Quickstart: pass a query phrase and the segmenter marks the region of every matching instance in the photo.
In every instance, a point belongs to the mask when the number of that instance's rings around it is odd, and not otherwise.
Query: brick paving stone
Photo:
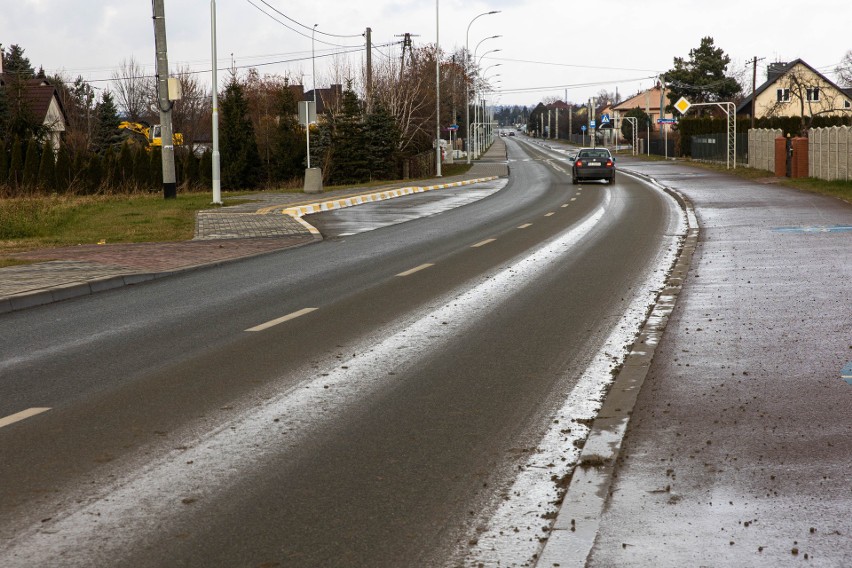
[[[508,175],[505,144],[499,138],[480,160],[475,162],[466,174],[435,179],[402,181],[373,188],[351,188],[337,189],[314,195],[300,193],[273,193],[243,194],[236,198],[250,202],[197,212],[194,240],[179,242],[88,245],[40,249],[5,255],[14,258],[38,261],[32,264],[0,268],[0,307],[11,305],[9,298],[58,290],[70,285],[90,283],[114,277],[138,274],[164,274],[303,245],[322,238],[310,233],[305,226],[282,212],[290,207],[378,192],[402,187],[437,185],[484,177]]]

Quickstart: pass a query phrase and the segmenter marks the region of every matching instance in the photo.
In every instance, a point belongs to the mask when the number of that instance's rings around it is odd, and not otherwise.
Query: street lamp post
[[[436,177],[442,177],[441,166],[441,147],[440,124],[440,54],[439,31],[439,0],[436,0],[436,87],[436,173]]]
[[[467,163],[471,164],[470,126],[471,126],[469,113],[470,101],[470,90],[466,84],[466,105],[465,109],[466,135],[467,139],[466,144]],[[500,11],[489,11],[478,15],[471,20],[467,27],[466,35],[465,54],[465,79],[468,79],[467,59],[470,53],[469,46],[469,34],[470,28],[474,21],[482,16],[500,13]]]
[[[211,10],[211,40],[212,62],[212,176],[212,203],[222,205],[221,194],[221,178],[219,145],[218,126],[218,103],[217,54],[216,23],[216,5],[215,0],[211,0],[210,8]]]
[[[480,65],[482,59],[486,54],[502,51],[500,48],[490,50],[484,53],[476,60],[476,53],[478,46],[474,51],[474,59],[477,70]],[[480,147],[479,140],[480,136],[474,136],[475,148],[475,153],[478,158]],[[477,123],[477,106],[474,109],[474,123],[480,124],[479,128],[481,128],[481,123]],[[478,88],[475,93],[478,94]],[[473,85],[476,87],[476,84]],[[477,105],[478,107],[478,100]],[[484,112],[483,115],[484,118]]]

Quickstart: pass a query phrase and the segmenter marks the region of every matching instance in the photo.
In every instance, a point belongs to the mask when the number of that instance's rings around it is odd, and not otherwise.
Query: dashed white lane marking
[[[577,200],[576,196],[575,198],[572,198],[571,200],[572,202]]]
[[[23,420],[50,410],[52,408],[42,407],[34,407],[11,415],[4,418],[0,418],[0,428],[4,427]]]
[[[569,206],[570,205],[566,203],[566,204],[561,205],[562,208],[565,208]]]
[[[402,277],[407,276],[425,269],[434,266],[434,264],[426,263],[401,273],[400,273],[395,276]]]
[[[516,228],[520,229],[524,229],[529,227],[532,226],[532,223],[527,223],[522,225]]]
[[[473,245],[471,245],[471,248],[477,248],[493,242],[497,240],[493,238],[490,238],[477,243]]]
[[[543,216],[548,217],[552,216],[556,213],[552,212],[550,212],[546,214]]]
[[[317,310],[319,308],[305,308],[300,310],[262,324],[245,330],[246,331],[251,332],[262,331],[269,328]]]

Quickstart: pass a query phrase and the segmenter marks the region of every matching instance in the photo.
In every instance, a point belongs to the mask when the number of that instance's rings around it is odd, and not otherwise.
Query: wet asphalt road
[[[623,175],[614,186],[587,184],[575,189],[566,174],[538,152],[510,145],[513,177],[506,188],[486,198],[437,215],[217,268],[1,317],[0,334],[16,340],[0,345],[0,417],[34,406],[53,409],[0,430],[0,565],[129,566],[436,566],[460,563],[483,520],[502,498],[523,453],[533,448],[559,404],[595,353],[667,245],[677,216],[669,198]],[[583,226],[583,238],[565,240],[566,231]],[[530,254],[544,243],[555,243],[551,252]],[[288,313],[300,316],[265,327]]]

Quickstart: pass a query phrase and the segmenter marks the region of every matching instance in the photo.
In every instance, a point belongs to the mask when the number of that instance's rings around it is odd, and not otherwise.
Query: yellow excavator
[[[157,124],[150,126],[143,123],[124,121],[119,124],[119,129],[125,129],[144,138],[148,148],[162,146],[161,131],[161,125]],[[183,145],[184,140],[181,133],[173,133],[173,144],[177,146]]]

